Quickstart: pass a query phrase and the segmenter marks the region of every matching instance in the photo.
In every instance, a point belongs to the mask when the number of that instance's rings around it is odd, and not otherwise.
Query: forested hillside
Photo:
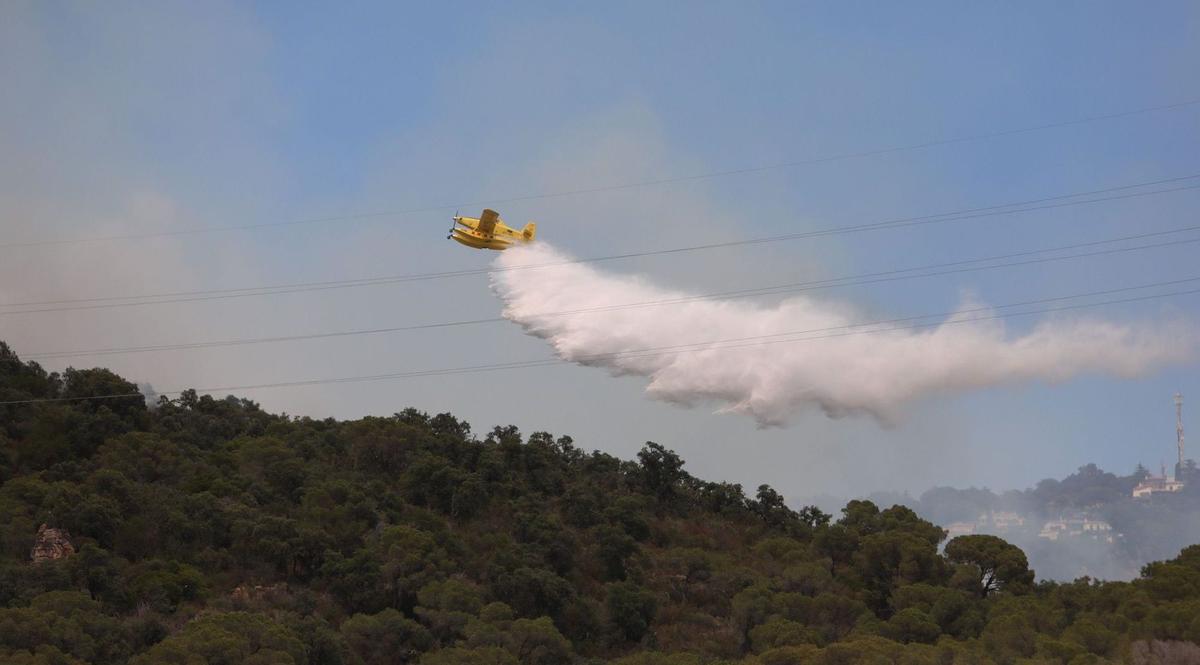
[[[881,505],[901,504],[910,507],[922,517],[942,525],[972,523],[977,531],[1000,536],[1024,548],[1040,579],[1069,580],[1085,574],[1106,579],[1131,579],[1146,563],[1175,556],[1182,548],[1200,542],[1200,477],[1176,492],[1158,492],[1150,497],[1132,498],[1131,490],[1148,476],[1148,470],[1139,465],[1130,475],[1120,476],[1102,470],[1094,464],[1085,464],[1063,479],[1044,479],[1031,488],[995,493],[987,489],[935,487],[917,497],[895,492],[879,492],[865,497]],[[1090,519],[1111,526],[1111,530],[1047,539],[1041,531],[1048,521],[1065,519]]]
[[[137,392],[133,384],[102,368],[50,374],[0,345],[0,403],[0,540],[0,661],[7,663],[226,663],[546,665],[616,661],[628,665],[914,663],[1200,663],[1200,610],[1200,546],[1189,547],[1172,561],[1152,564],[1132,583],[1035,584],[1022,551],[994,536],[964,536],[944,544],[945,532],[907,508],[854,501],[834,518],[812,507],[794,511],[767,485],[746,495],[741,486],[693,478],[675,452],[649,442],[634,461],[579,449],[569,437],[498,427],[480,435],[449,414],[431,416],[411,410],[351,422],[270,415],[249,400],[185,394],[149,409],[141,398],[75,399]],[[30,560],[42,524],[71,536],[45,560]]]

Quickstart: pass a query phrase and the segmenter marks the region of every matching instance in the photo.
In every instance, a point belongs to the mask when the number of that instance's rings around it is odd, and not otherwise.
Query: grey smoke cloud
[[[613,374],[647,377],[646,392],[651,398],[685,406],[716,402],[719,412],[747,415],[763,427],[784,426],[800,413],[815,407],[831,418],[866,415],[886,424],[897,419],[906,403],[927,396],[1029,381],[1063,381],[1087,372],[1132,377],[1189,356],[1192,335],[1175,326],[1157,327],[1114,323],[1095,319],[1046,319],[1022,335],[1009,334],[1002,320],[966,321],[980,316],[977,303],[963,303],[958,313],[932,328],[887,330],[778,343],[712,344],[718,340],[756,338],[800,331],[836,329],[875,319],[846,304],[809,297],[792,297],[770,306],[742,300],[705,300],[651,307],[613,309],[613,305],[684,298],[695,294],[659,287],[640,277],[612,274],[586,264],[570,263],[570,256],[543,242],[504,251],[496,260],[491,286],[504,303],[503,315],[531,335],[546,340],[562,360],[606,369]],[[638,351],[696,344],[688,349],[646,353]],[[557,264],[534,269],[510,270],[517,266]]]

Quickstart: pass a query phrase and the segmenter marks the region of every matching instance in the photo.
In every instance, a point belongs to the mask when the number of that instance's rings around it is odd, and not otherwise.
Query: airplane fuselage
[[[484,234],[469,228],[456,227],[452,232],[452,239],[469,247],[480,249],[502,250],[523,239],[509,237],[495,233],[489,234]]]
[[[533,241],[536,231],[536,226],[532,221],[519,231],[507,226],[493,210],[485,209],[479,218],[462,217],[458,216],[454,217],[454,225],[448,237],[466,246],[478,249],[503,250],[517,243]]]

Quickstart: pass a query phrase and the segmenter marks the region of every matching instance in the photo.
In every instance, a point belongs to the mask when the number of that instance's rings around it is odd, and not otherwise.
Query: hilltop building
[[[1013,511],[995,511],[990,514],[990,518],[993,528],[998,530],[1005,531],[1024,527],[1025,523],[1025,518]]]
[[[1178,460],[1174,467],[1175,474],[1173,479],[1167,477],[1165,464],[1162,466],[1160,476],[1149,475],[1132,490],[1132,498],[1150,498],[1156,493],[1172,493],[1181,491],[1187,483],[1197,479],[1197,468],[1194,460],[1185,459],[1185,445],[1184,430],[1182,420],[1182,405],[1183,399],[1181,393],[1175,393],[1174,402],[1176,406],[1176,424]]]
[[[1011,511],[991,511],[980,514],[976,521],[960,521],[947,524],[944,527],[948,534],[948,539],[963,535],[969,535],[977,533],[986,533],[1000,535],[1023,528],[1025,524],[1025,517]]]
[[[1086,516],[1078,517],[1062,518],[1046,522],[1037,536],[1053,541],[1066,537],[1088,536],[1094,539],[1103,540],[1109,543],[1113,542],[1112,526],[1105,521],[1092,519]]]
[[[1148,498],[1157,493],[1171,493],[1178,492],[1183,489],[1184,483],[1177,479],[1170,479],[1166,474],[1166,469],[1164,465],[1159,476],[1149,475],[1132,490],[1132,498]]]

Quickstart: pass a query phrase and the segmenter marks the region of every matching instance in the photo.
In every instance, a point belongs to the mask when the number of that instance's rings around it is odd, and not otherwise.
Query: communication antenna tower
[[[1184,435],[1184,430],[1182,420],[1182,409],[1183,397],[1178,391],[1173,398],[1176,406],[1177,418],[1177,422],[1176,427],[1177,431],[1178,467],[1182,471],[1184,460],[1184,448],[1185,444]]]

